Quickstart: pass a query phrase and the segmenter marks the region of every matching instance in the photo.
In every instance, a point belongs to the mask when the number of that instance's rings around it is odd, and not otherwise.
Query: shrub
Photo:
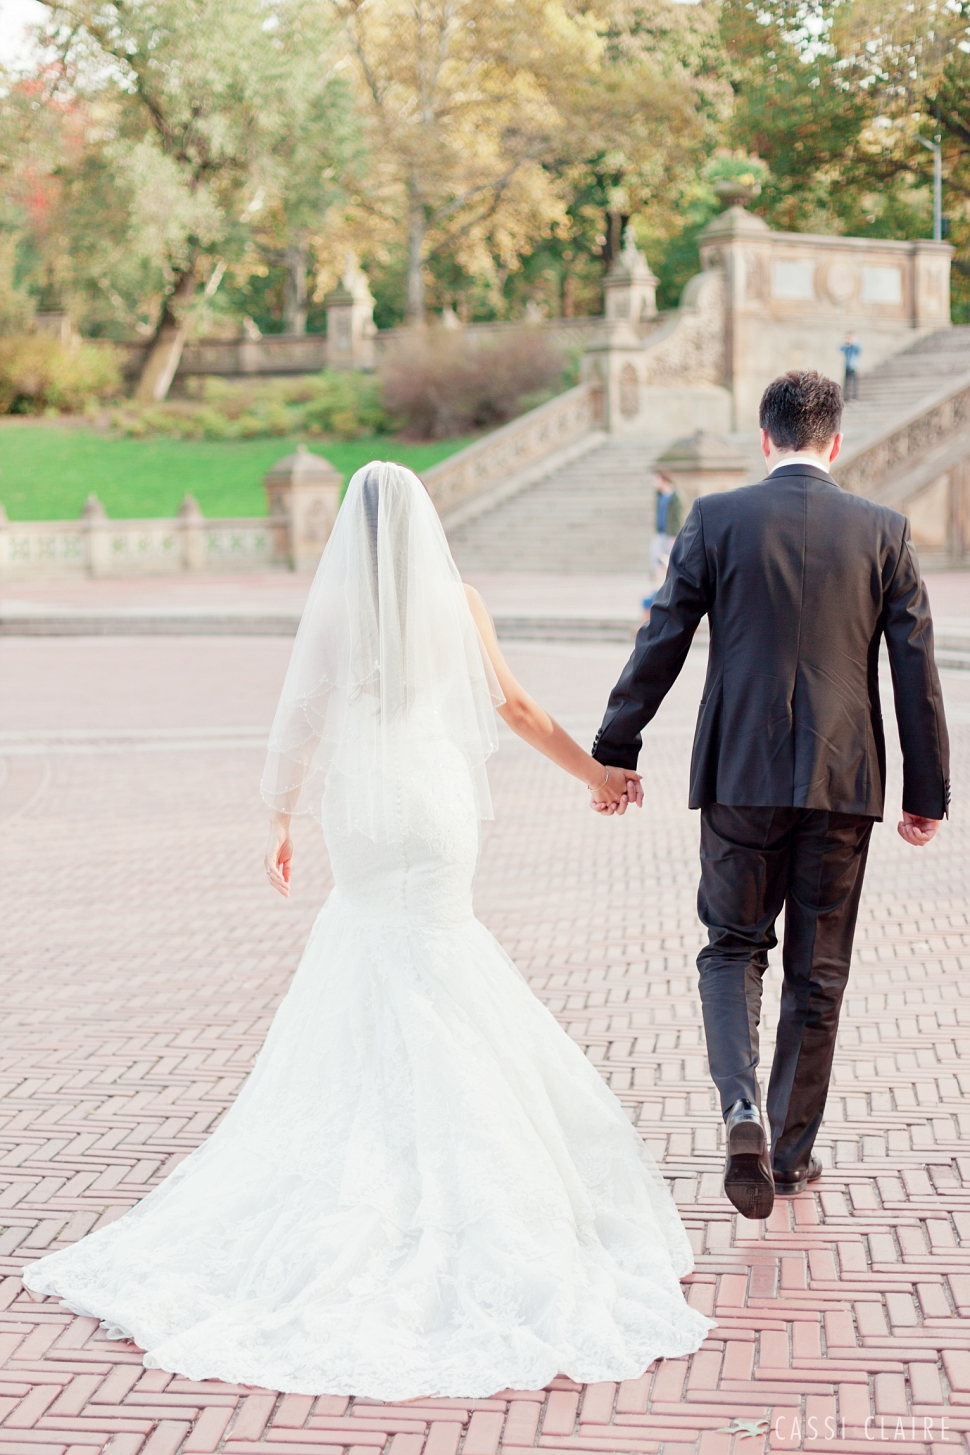
[[[78,412],[86,406],[118,393],[122,379],[118,353],[108,345],[79,344],[65,345],[55,338],[42,335],[20,335],[0,339],[0,413],[34,414],[47,411]]]
[[[311,396],[303,405],[302,413],[305,426],[310,432],[332,433],[343,439],[352,439],[366,433],[381,432],[388,427],[389,421],[382,403],[379,382],[372,376],[349,371],[327,370],[313,379]]]
[[[412,330],[396,339],[385,353],[379,368],[384,408],[400,420],[408,437],[423,439],[447,438],[501,424],[553,394],[564,382],[564,351],[549,334],[534,327],[524,326],[484,337],[437,329]]]
[[[328,371],[291,380],[250,380],[235,382],[216,377],[189,380],[185,391],[189,397],[149,406],[128,406],[113,417],[114,427],[131,436],[164,435],[180,438],[213,439],[282,436],[305,432],[312,435],[331,434],[345,440],[385,429],[388,423],[375,377],[349,371]]]

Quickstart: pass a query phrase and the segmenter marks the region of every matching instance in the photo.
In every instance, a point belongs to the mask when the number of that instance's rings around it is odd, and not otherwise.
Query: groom
[[[609,702],[592,754],[603,764],[635,769],[644,725],[652,719],[682,667],[700,619],[709,615],[711,639],[707,677],[696,729],[690,779],[690,806],[701,810],[701,879],[697,907],[710,939],[698,956],[699,982],[710,1067],[726,1122],[725,1193],[747,1218],[766,1218],[776,1195],[800,1193],[823,1169],[812,1151],[824,1111],[871,830],[884,813],[885,751],[877,678],[881,637],[888,648],[903,766],[901,837],[914,847],[928,844],[949,807],[948,743],[928,605],[905,516],[839,489],[828,473],[840,450],[842,397],[839,385],[813,372],[792,371],[772,382],[760,404],[761,443],[768,474],[761,484],[696,499],[671,553],[668,574]],[[772,1146],[767,1146],[757,1071],[762,980],[781,908],[785,910],[781,1011],[767,1097]]]

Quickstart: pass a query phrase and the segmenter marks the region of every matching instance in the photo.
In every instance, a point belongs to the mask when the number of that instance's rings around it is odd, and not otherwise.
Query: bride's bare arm
[[[497,710],[508,726],[519,736],[565,771],[589,786],[594,803],[605,811],[623,813],[629,802],[643,803],[639,774],[616,767],[604,767],[579,745],[517,682],[502,654],[491,617],[481,595],[467,584],[464,591],[506,701]]]

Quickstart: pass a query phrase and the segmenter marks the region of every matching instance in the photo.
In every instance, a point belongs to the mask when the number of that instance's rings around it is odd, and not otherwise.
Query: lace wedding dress
[[[26,1286],[101,1320],[111,1336],[134,1338],[148,1367],[299,1393],[345,1393],[397,1401],[424,1395],[484,1397],[504,1388],[540,1388],[560,1371],[582,1382],[637,1378],[653,1359],[695,1351],[711,1325],[687,1305],[678,1281],[693,1265],[686,1234],[659,1171],[611,1093],[472,912],[483,803],[475,763],[443,697],[431,694],[395,716],[380,695],[359,702],[358,740],[348,746],[345,722],[320,759],[329,732],[319,716],[297,789],[283,787],[293,807],[318,769],[326,774],[318,805],[336,880],[253,1071],[215,1133],[135,1208],[108,1227],[26,1269]],[[369,724],[380,737],[380,763],[361,747]]]

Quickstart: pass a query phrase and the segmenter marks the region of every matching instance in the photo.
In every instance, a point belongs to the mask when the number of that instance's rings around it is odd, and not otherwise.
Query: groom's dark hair
[[[843,406],[842,390],[836,382],[814,371],[792,370],[775,379],[764,392],[760,403],[759,422],[777,447],[798,450],[824,447],[840,430]]]

